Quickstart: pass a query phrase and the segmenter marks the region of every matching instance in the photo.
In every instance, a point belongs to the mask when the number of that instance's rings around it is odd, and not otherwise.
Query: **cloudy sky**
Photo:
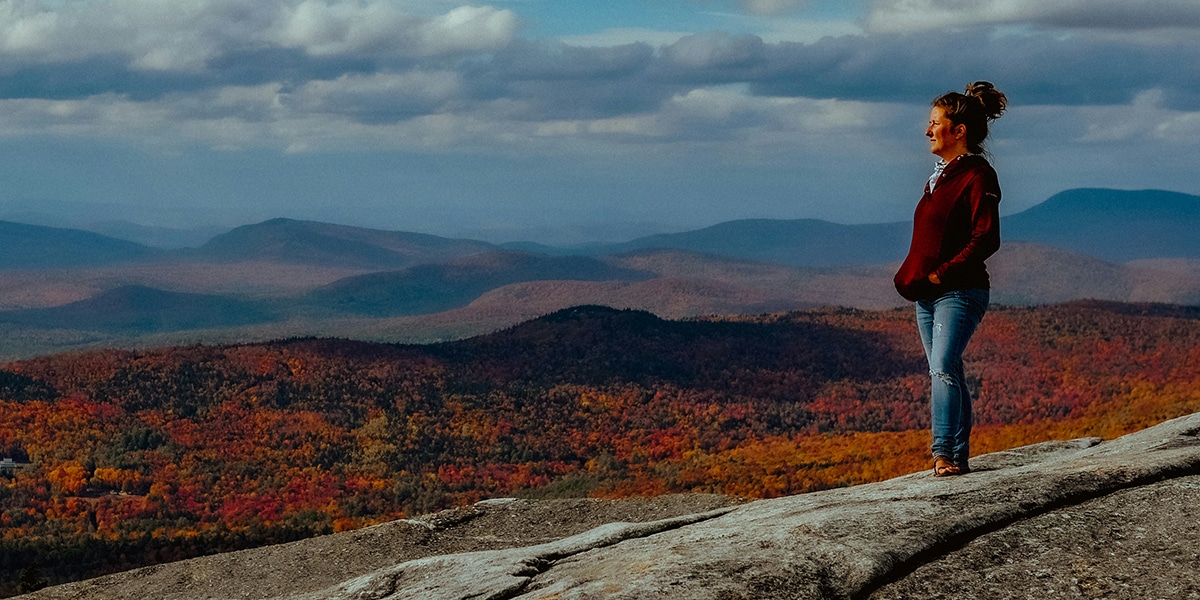
[[[620,237],[651,230],[694,228],[736,218],[818,218],[847,223],[907,220],[933,161],[923,136],[931,98],[979,78],[992,81],[1010,97],[1010,112],[995,124],[990,147],[1010,214],[1072,187],[1155,188],[1200,193],[1200,0],[498,0],[480,4],[419,0],[0,0],[0,218],[80,223],[119,218],[156,226],[238,225],[280,216],[450,235],[563,241],[549,230],[566,226],[593,237]]]

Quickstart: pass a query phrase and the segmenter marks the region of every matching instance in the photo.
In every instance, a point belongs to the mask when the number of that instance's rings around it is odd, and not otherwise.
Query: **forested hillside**
[[[8,594],[21,576],[58,581],[143,565],[336,531],[498,496],[619,496],[693,491],[767,497],[877,480],[925,468],[928,440],[927,375],[909,311],[828,310],[720,320],[665,321],[644,312],[580,306],[479,338],[426,347],[308,339],[225,347],[194,346],[135,352],[113,350],[59,355],[0,365],[0,455],[23,463],[0,484],[0,566]],[[978,392],[976,454],[1056,437],[1114,436],[1200,409],[1200,310],[1167,306],[1081,303],[1033,308],[1003,308],[990,313],[968,352],[968,375]]]

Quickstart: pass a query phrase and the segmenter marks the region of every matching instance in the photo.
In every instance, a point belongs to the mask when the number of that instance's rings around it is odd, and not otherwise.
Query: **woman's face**
[[[950,119],[945,116],[943,108],[936,106],[931,109],[929,125],[925,133],[930,142],[930,152],[948,161],[962,154],[967,153],[965,137],[966,127],[961,124],[956,126],[952,124]]]

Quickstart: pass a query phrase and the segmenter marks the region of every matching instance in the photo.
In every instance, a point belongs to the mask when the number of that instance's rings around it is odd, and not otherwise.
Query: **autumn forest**
[[[0,593],[12,596],[30,576],[54,583],[194,556],[298,539],[498,497],[623,496],[695,491],[767,498],[873,481],[925,469],[928,462],[928,377],[909,309],[874,311],[831,309],[760,316],[667,321],[644,312],[584,306],[568,309],[490,335],[436,345],[385,345],[329,339],[296,339],[263,344],[61,354],[0,365],[0,457],[15,460],[0,479]],[[1200,308],[1086,302],[1027,308],[993,308],[967,351],[967,370],[976,394],[975,454],[1051,439],[1118,436],[1200,408]]]

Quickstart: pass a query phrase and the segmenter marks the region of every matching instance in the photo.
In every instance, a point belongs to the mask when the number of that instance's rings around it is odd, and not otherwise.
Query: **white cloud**
[[[56,14],[48,11],[40,11],[30,12],[21,10],[10,1],[0,4],[0,34],[5,52],[33,52],[45,50],[47,42],[58,26],[58,18]]]
[[[759,15],[776,15],[788,10],[808,5],[808,0],[741,0],[741,4],[744,10],[752,14]]]
[[[1163,106],[1164,94],[1159,88],[1140,93],[1129,105],[1098,107],[1086,107],[1080,110],[1080,116],[1086,126],[1080,141],[1096,143],[1106,143],[1136,141],[1194,146],[1200,132],[1200,111],[1189,111],[1173,110]]]
[[[0,61],[28,63],[53,63],[101,57],[124,56],[132,68],[150,70],[187,70],[202,67],[205,61],[227,48],[257,42],[255,30],[269,20],[272,5],[268,3],[246,3],[233,0],[175,0],[169,3],[152,0],[118,0],[66,3],[43,0],[7,0],[0,4],[0,12],[4,25],[0,25]]]
[[[664,48],[663,55],[666,60],[678,65],[691,68],[732,67],[746,64],[757,59],[761,56],[763,45],[762,39],[751,35],[734,35],[722,32],[708,32],[684,37],[670,46]]]
[[[499,48],[511,42],[516,32],[518,22],[514,12],[489,7],[461,6],[431,19],[418,19],[403,11],[393,2],[379,0],[363,3],[339,2],[332,3],[321,0],[306,0],[282,9],[284,16],[276,25],[270,37],[284,47],[301,48],[311,56],[331,56],[362,52],[391,53],[424,56],[442,55]]]
[[[564,120],[540,123],[530,133],[535,137],[559,139],[568,144],[572,140],[645,151],[654,146],[672,148],[679,152],[699,152],[735,163],[758,163],[786,161],[800,149],[815,151],[831,157],[876,152],[888,143],[879,139],[879,130],[888,127],[900,112],[893,106],[849,101],[753,96],[741,86],[718,86],[692,89],[674,96],[652,113],[631,116],[585,120]]]
[[[932,95],[982,76],[994,79],[1015,105],[1100,106],[1087,112],[1069,108],[1070,141],[1102,142],[1153,136],[1181,145],[1194,143],[1197,116],[1182,109],[1200,94],[1195,81],[1194,42],[1153,45],[1086,35],[1066,40],[1050,31],[986,37],[948,65],[941,58],[948,49],[966,47],[978,37],[973,31],[849,35],[771,44],[756,36],[718,32],[684,35],[658,32],[669,45],[616,45],[618,31],[590,46],[517,39],[517,16],[488,6],[439,7],[438,13],[415,14],[399,0],[174,0],[98,0],[70,4],[47,0],[0,0],[0,67],[24,69],[20,77],[0,78],[4,115],[0,115],[0,136],[48,134],[143,141],[148,145],[201,144],[224,149],[263,147],[296,152],[359,147],[437,149],[462,148],[485,153],[622,153],[640,147],[696,149],[741,160],[779,160],[801,148],[822,153],[879,153],[877,146],[912,133],[898,129],[895,105],[927,102]],[[876,6],[878,12],[930,9],[929,18],[977,23],[1029,6],[1021,0],[978,0],[970,12],[936,0],[890,0]],[[649,40],[655,32],[636,29],[627,39]],[[86,78],[99,60],[111,73]],[[915,111],[914,134],[918,140],[924,110]],[[798,28],[802,20],[776,19]]]
[[[281,6],[279,19],[265,36],[283,47],[300,48],[311,56],[328,56],[373,49],[393,49],[404,44],[403,33],[414,28],[413,20],[387,2],[353,3],[331,3],[318,0],[306,0],[297,4]]]
[[[51,63],[121,55],[132,69],[151,71],[198,71],[216,57],[238,51],[253,51],[271,48],[296,49],[316,58],[364,54],[376,56],[434,56],[501,48],[513,40],[519,23],[514,13],[485,6],[461,6],[436,17],[417,17],[404,10],[404,4],[389,0],[175,0],[101,0],[65,3],[52,0],[1,0],[0,5],[0,62]]]
[[[559,40],[567,45],[579,47],[608,47],[639,43],[645,43],[655,46],[663,46],[672,44],[692,32],[677,32],[640,28],[609,28],[596,33],[566,36],[559,36]]]
[[[377,121],[395,121],[435,112],[445,103],[461,94],[461,81],[456,73],[445,71],[411,71],[399,73],[348,74],[329,81],[318,80],[308,82],[296,90],[282,96],[282,103],[298,112],[309,113],[331,113]]]
[[[507,10],[499,10],[489,7],[464,6],[455,9],[425,24],[422,29],[422,48],[425,54],[446,54],[496,49],[507,45],[515,37],[518,24],[515,14]]]
[[[759,36],[767,43],[789,42],[812,43],[827,37],[846,36],[854,35],[860,37],[863,33],[862,24],[848,21],[814,21],[798,19],[772,18],[763,22]]]
[[[1183,27],[1200,28],[1200,4],[1194,0],[985,0],[959,1],[935,0],[878,0],[867,18],[867,30],[878,33],[897,32],[913,32],[985,25],[1030,25],[1074,29],[1095,29],[1136,30]]]

